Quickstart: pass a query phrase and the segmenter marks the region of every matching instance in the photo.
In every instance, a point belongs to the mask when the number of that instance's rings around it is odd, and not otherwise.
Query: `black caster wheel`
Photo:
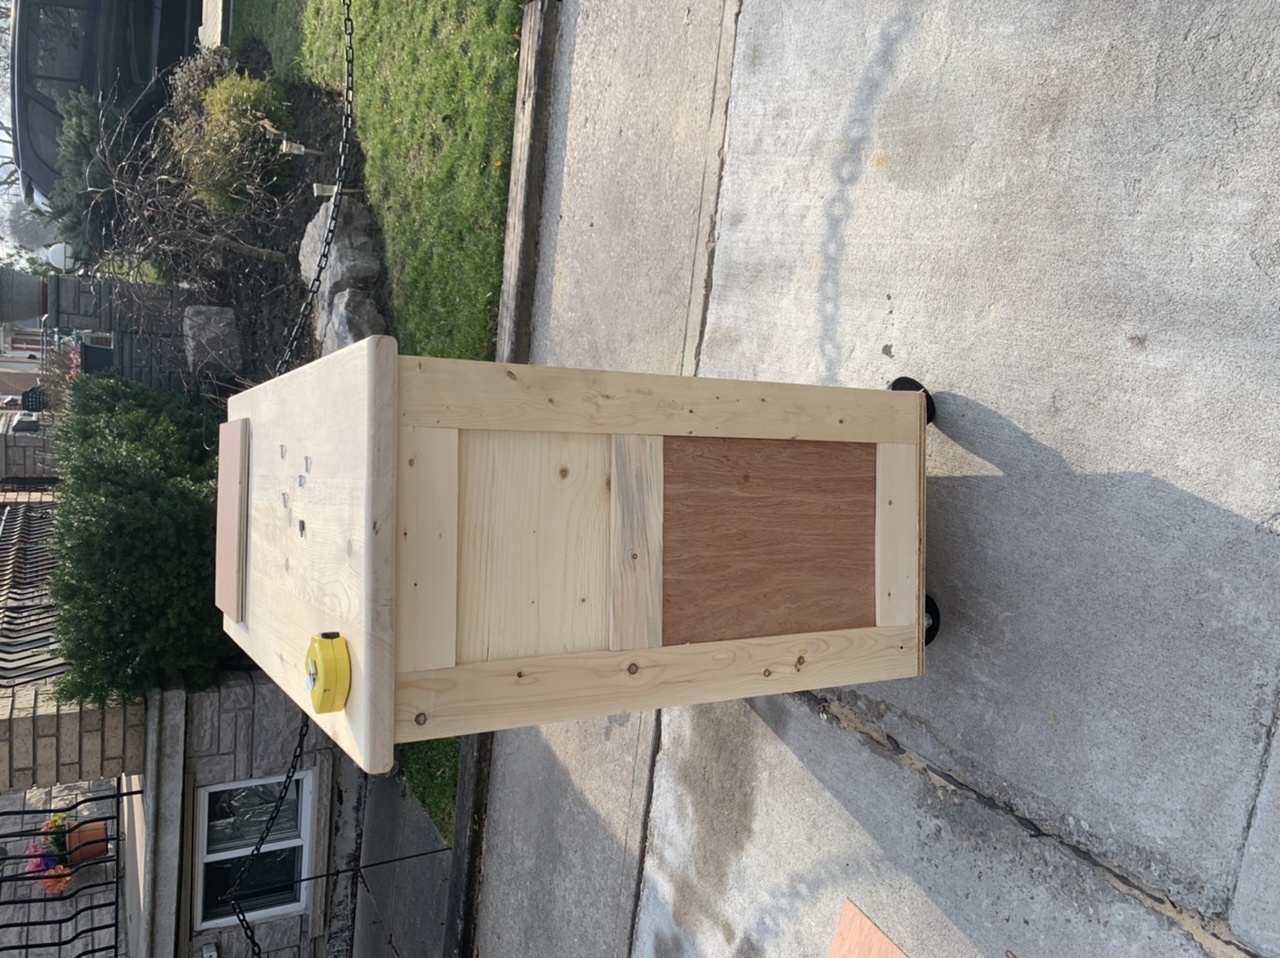
[[[934,401],[928,390],[916,380],[909,377],[897,377],[889,386],[890,390],[899,391],[915,391],[924,393],[926,400],[926,423],[932,423],[935,418],[936,410]]]
[[[924,602],[925,628],[925,645],[928,646],[936,638],[940,625],[940,614],[936,601],[930,596],[926,595]]]

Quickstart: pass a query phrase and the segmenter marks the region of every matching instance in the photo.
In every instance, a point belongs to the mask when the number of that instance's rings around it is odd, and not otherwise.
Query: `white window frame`
[[[208,798],[210,793],[261,785],[280,784],[285,779],[283,775],[204,786],[197,790],[194,898],[195,931],[199,931],[237,925],[235,915],[205,920],[203,915],[205,864],[244,856],[251,848],[239,848],[210,853],[207,849],[208,835]],[[261,850],[265,852],[301,846],[300,877],[310,876],[313,845],[314,798],[312,770],[295,773],[294,781],[299,783],[299,837],[267,842]],[[305,886],[299,888],[299,900],[294,903],[260,909],[245,909],[246,918],[257,920],[298,914],[307,910],[308,896]]]

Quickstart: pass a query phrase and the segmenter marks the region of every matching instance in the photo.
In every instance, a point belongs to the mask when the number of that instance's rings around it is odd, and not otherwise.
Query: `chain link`
[[[274,375],[279,376],[288,369],[301,340],[302,333],[312,312],[320,287],[323,274],[328,264],[346,179],[353,123],[354,79],[354,62],[352,0],[344,0],[345,67],[346,73],[343,109],[334,192],[320,256],[297,320],[287,340],[284,353],[274,369]],[[322,342],[331,321],[331,316],[317,338]]]
[[[287,797],[304,750],[305,741],[311,723],[305,712],[290,764],[265,826],[253,848],[238,872],[224,899],[229,901],[236,917],[250,945],[253,958],[262,958],[262,950],[238,898],[240,886],[257,858],[273,827]]]

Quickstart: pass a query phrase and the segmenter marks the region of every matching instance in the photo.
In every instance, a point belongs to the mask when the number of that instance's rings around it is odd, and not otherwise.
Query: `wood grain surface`
[[[536,656],[500,662],[484,662],[437,671],[396,675],[396,737],[398,743],[637,711],[915,676],[918,656],[913,628],[869,628],[803,635],[778,636],[673,647]]]
[[[922,397],[917,393],[567,369],[401,356],[399,372],[400,425],[579,433],[744,437],[855,442],[919,442]]]
[[[923,602],[919,577],[921,536],[919,502],[918,446],[903,444],[879,444],[877,451],[876,480],[876,624],[886,626],[916,624],[922,617]]]
[[[459,509],[458,664],[609,648],[610,436],[596,435],[464,430],[459,433]]]
[[[248,510],[247,505],[247,482],[249,423],[245,418],[222,423],[219,429],[216,523],[215,586],[215,605],[227,616],[237,623],[243,621],[243,591]]]
[[[617,650],[661,646],[663,478],[662,455],[663,437],[618,435],[611,437],[612,457],[610,553],[611,565],[610,598],[610,648]]]
[[[459,505],[459,431],[418,427],[400,427],[396,480],[397,504],[395,628],[397,671],[448,668],[456,663]]]
[[[312,717],[315,723],[368,773],[386,773],[393,764],[392,719],[395,669],[394,626],[397,431],[395,412],[397,360],[395,339],[383,336],[370,338],[230,398],[228,419],[249,419],[248,518],[243,622],[224,615],[223,628],[302,710],[311,713],[311,699],[305,683],[304,661],[313,633],[339,630],[347,640],[352,664],[352,689],[344,710]]]
[[[872,444],[668,437],[664,444],[663,595],[663,645],[875,626],[875,531],[876,447]]]

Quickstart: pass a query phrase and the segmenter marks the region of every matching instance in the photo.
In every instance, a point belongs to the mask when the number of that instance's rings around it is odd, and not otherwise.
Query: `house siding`
[[[104,712],[87,705],[55,701],[52,680],[13,688],[0,689],[0,792],[33,787],[82,782],[142,772],[145,760],[145,711],[142,704],[109,706]]]
[[[195,794],[199,787],[281,775],[288,770],[303,714],[263,672],[235,673],[219,688],[187,695],[186,779],[191,783],[184,817],[191,857],[185,882],[189,895],[194,895],[197,844]],[[307,882],[304,888],[304,913],[253,922],[254,932],[266,958],[326,958],[325,915],[333,878]],[[330,855],[333,804],[335,747],[325,734],[313,726],[307,737],[299,769],[311,770],[314,799],[310,874],[315,875],[334,870]],[[248,958],[250,951],[247,940],[238,925],[202,931],[191,931],[197,923],[193,901],[187,929],[180,930],[180,938],[188,943],[177,952],[199,958],[204,944],[217,943],[220,958]]]

